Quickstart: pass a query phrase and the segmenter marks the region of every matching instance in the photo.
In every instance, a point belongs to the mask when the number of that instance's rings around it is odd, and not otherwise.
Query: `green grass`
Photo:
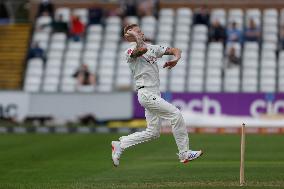
[[[126,151],[122,156],[120,167],[114,168],[111,161],[111,154],[110,141],[119,138],[114,134],[103,134],[83,135],[78,134],[62,135],[44,135],[31,134],[27,135],[0,135],[0,188],[7,189],[82,189],[100,188],[127,189],[174,188],[240,188],[238,183],[239,175],[240,139],[238,135],[217,135],[191,134],[190,138],[193,149],[203,149],[205,153],[201,158],[185,165],[178,162],[176,154],[177,150],[172,135],[162,135],[160,139],[139,145]],[[245,188],[284,188],[284,136],[278,135],[247,135],[247,142],[245,172],[247,182]]]

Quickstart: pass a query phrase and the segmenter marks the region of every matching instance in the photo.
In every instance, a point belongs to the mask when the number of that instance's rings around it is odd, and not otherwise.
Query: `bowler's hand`
[[[170,69],[176,65],[179,59],[177,59],[169,61],[164,64],[163,68],[167,68]]]
[[[136,58],[141,56],[147,52],[149,50],[147,48],[141,47],[139,48],[135,48],[131,54],[130,57],[132,58]]]

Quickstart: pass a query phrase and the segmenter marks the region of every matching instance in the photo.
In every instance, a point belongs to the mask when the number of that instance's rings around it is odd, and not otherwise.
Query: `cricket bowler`
[[[178,108],[164,100],[161,96],[159,89],[159,69],[157,63],[157,59],[162,57],[164,55],[174,55],[175,59],[164,63],[163,68],[171,69],[176,65],[181,57],[181,50],[177,48],[171,48],[160,45],[152,45],[145,42],[144,34],[136,24],[126,25],[124,29],[124,36],[127,41],[134,44],[136,44],[126,50],[125,54],[126,56],[126,60],[130,68],[134,78],[136,90],[138,94],[138,101],[145,109],[145,115],[147,123],[147,127],[145,131],[140,132],[136,132],[127,136],[123,136],[119,138],[119,141],[111,141],[112,149],[112,158],[114,166],[118,166],[120,158],[124,150],[132,146],[158,138],[160,135],[160,118],[165,119],[170,121],[172,127],[172,131],[178,148],[178,154],[180,162],[185,163],[198,158],[202,155],[202,150],[194,151],[189,149],[189,140],[187,131],[184,120],[180,111]]]

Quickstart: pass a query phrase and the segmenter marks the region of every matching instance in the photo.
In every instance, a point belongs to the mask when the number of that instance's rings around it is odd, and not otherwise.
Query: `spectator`
[[[38,12],[38,16],[40,16],[45,12],[52,17],[53,17],[54,13],[54,7],[53,3],[49,0],[42,0],[39,5]]]
[[[73,74],[73,78],[74,77],[77,79],[78,83],[78,87],[83,86],[94,86],[96,84],[96,80],[94,75],[90,73],[90,72],[87,65],[86,64],[82,64],[78,70]]]
[[[102,23],[102,19],[104,15],[103,9],[99,8],[93,8],[89,9],[89,22],[88,22],[90,25],[95,24],[100,24]]]
[[[148,16],[157,16],[158,12],[159,0],[146,0],[144,1],[140,1],[138,5],[138,15],[139,17]]]
[[[71,37],[72,37],[74,41],[80,41],[85,31],[85,26],[80,20],[78,16],[73,16],[75,17],[72,17],[71,29],[70,30]]]
[[[241,30],[237,28],[237,24],[238,23],[234,22],[230,25],[232,26],[228,29],[227,30],[227,42],[237,42],[241,43],[242,41],[242,32]]]
[[[119,13],[122,17],[131,16],[137,16],[137,0],[121,0],[120,3],[120,8],[119,12],[121,13]]]
[[[203,24],[209,26],[210,16],[210,15],[209,11],[205,5],[203,6],[194,13],[194,24]]]
[[[228,67],[239,66],[240,64],[240,57],[237,56],[235,47],[233,46],[231,46],[229,50],[228,54],[226,58],[226,64],[224,64]]]
[[[249,21],[249,25],[246,29],[244,35],[246,41],[259,42],[260,36],[260,29],[257,27],[255,22],[254,19],[250,19]]]
[[[9,17],[8,12],[5,6],[4,2],[0,2],[0,24],[8,24],[9,22]]]
[[[52,24],[52,28],[54,33],[61,32],[68,34],[68,24],[63,20],[63,16],[61,15],[59,15],[58,19],[53,21]]]
[[[284,50],[284,23],[280,28],[280,39],[281,45],[281,49]]]
[[[209,29],[209,38],[210,42],[225,42],[226,37],[226,33],[225,29],[220,23],[218,20],[215,20],[212,24],[212,25]]]
[[[45,54],[43,49],[38,46],[40,45],[36,42],[37,43],[33,43],[29,51],[28,55],[28,59],[35,58],[42,58],[44,62],[45,60]]]

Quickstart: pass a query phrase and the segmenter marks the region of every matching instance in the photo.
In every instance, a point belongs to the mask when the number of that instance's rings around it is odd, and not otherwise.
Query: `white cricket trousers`
[[[151,88],[142,88],[138,90],[138,100],[141,105],[145,108],[145,115],[147,123],[147,127],[145,131],[140,132],[136,132],[127,136],[120,137],[121,147],[125,149],[134,145],[154,139],[160,137],[160,128],[161,124],[160,119],[162,118],[170,121],[172,127],[172,131],[179,151],[181,153],[189,150],[189,141],[187,132],[184,120],[181,114],[180,110],[173,105],[164,100],[161,96],[159,90]]]

